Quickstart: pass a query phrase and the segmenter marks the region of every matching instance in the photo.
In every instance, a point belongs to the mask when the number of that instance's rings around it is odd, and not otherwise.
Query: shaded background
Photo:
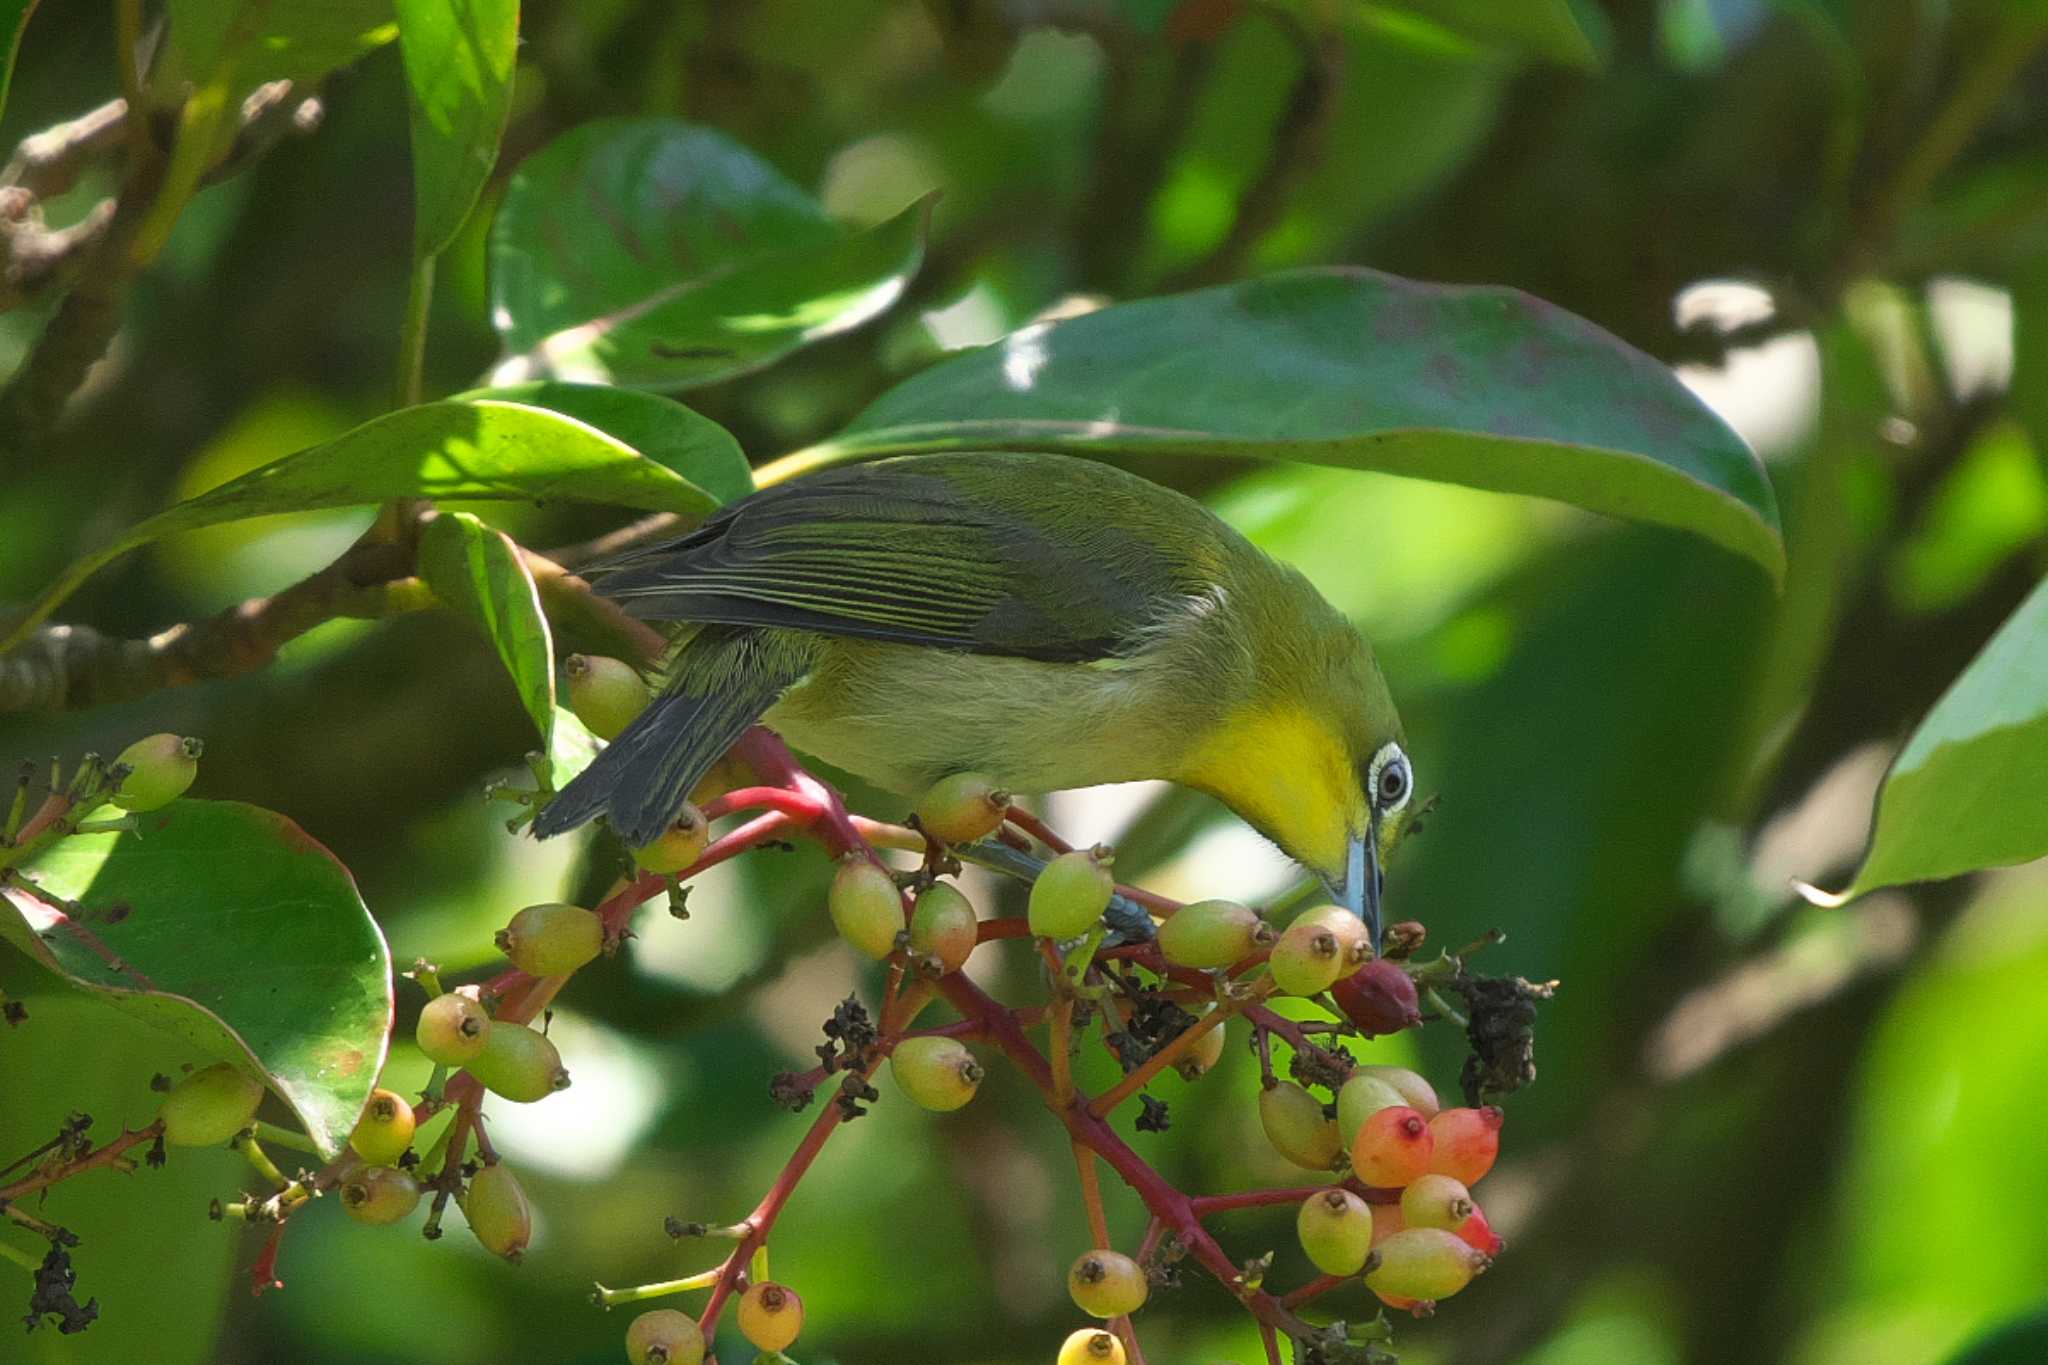
[[[1777,600],[1756,570],[1700,543],[1524,500],[1329,469],[1147,463],[1308,574],[1373,637],[1401,700],[1422,787],[1444,803],[1391,873],[1391,902],[1450,946],[1505,926],[1487,969],[1563,980],[1539,1027],[1540,1082],[1510,1103],[1506,1158],[1480,1193],[1510,1252],[1433,1322],[1399,1324],[1409,1362],[1936,1362],[2003,1320],[2042,1310],[2048,1267],[2048,1167],[2031,1105],[2048,1087],[2048,877],[2037,867],[1874,896],[1838,913],[1796,907],[1787,879],[1843,880],[1891,750],[2042,573],[2048,544],[2048,69],[2033,8],[1984,0],[1614,0],[1572,6],[1598,69],[1472,5],[1033,3],[1029,0],[652,3],[531,3],[502,175],[547,139],[597,115],[669,112],[727,129],[858,224],[941,188],[932,261],[885,320],[688,399],[764,460],[827,434],[882,388],[951,349],[992,339],[1075,293],[1128,297],[1315,261],[1525,287],[1676,363],[1763,453],[1786,511],[1792,580]],[[805,1061],[831,1003],[872,978],[828,935],[819,853],[759,854],[705,881],[686,925],[651,914],[627,958],[573,980],[555,1024],[577,1086],[535,1107],[499,1106],[494,1135],[537,1199],[539,1246],[513,1270],[456,1235],[437,1245],[319,1211],[293,1225],[278,1293],[252,1300],[239,1276],[257,1242],[202,1215],[244,1177],[230,1152],[184,1153],[168,1172],[61,1186],[48,1211],[87,1237],[77,1263],[104,1320],[83,1337],[13,1337],[0,1356],[46,1363],[612,1361],[626,1320],[587,1307],[587,1286],[667,1277],[709,1262],[661,1235],[661,1216],[727,1220],[750,1208],[805,1125],[767,1102],[768,1076]],[[403,77],[389,48],[328,83],[325,126],[197,200],[64,429],[1,466],[0,601],[26,598],[76,553],[161,506],[371,417],[386,405],[411,236]],[[444,617],[324,626],[259,675],[78,715],[0,717],[0,759],[100,748],[165,728],[207,738],[198,795],[254,801],[294,817],[352,867],[399,960],[482,970],[506,915],[590,876],[577,851],[510,839],[477,794],[528,746],[528,725],[485,642]],[[889,1101],[835,1140],[775,1235],[775,1267],[809,1306],[805,1362],[1042,1363],[1074,1323],[1059,1276],[1087,1236],[1063,1138],[1001,1067],[972,1108],[938,1118]],[[0,986],[29,1000],[32,1023],[0,1040],[0,1151],[28,1147],[71,1108],[140,1123],[177,1044],[53,989],[10,954]],[[95,578],[64,617],[138,635],[291,582],[349,544],[368,511],[249,522],[161,542]],[[1196,798],[1128,789],[1055,800],[1055,823],[1123,846],[1119,866],[1167,892],[1260,895],[1288,880],[1277,857]],[[1182,1184],[1210,1190],[1285,1177],[1256,1135],[1254,1060],[1235,1045],[1217,1075],[1163,1086],[1176,1123],[1140,1149]],[[103,9],[50,3],[29,27],[0,146],[113,94]],[[428,356],[430,392],[466,388],[492,361],[482,246],[494,189],[444,266]],[[1154,1362],[1254,1361],[1257,1338],[1216,1285],[1195,1275],[1140,1318]],[[1218,1222],[1233,1253],[1279,1248],[1282,1283],[1304,1271],[1286,1210]],[[1441,1026],[1372,1047],[1452,1087],[1461,1040]],[[605,528],[600,515],[488,510],[542,548]],[[0,316],[0,370],[15,365],[38,319]],[[1112,1228],[1134,1241],[1143,1215],[1111,1191]],[[426,1070],[401,1046],[391,1076],[415,1086]],[[1013,954],[1010,996],[1036,989]]]

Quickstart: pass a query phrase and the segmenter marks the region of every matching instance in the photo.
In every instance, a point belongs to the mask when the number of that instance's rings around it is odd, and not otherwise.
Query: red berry
[[[1032,934],[1057,939],[1075,938],[1092,930],[1111,901],[1115,885],[1110,868],[1111,858],[1109,849],[1100,846],[1085,850],[1076,850],[1051,859],[1030,887],[1027,912]]]
[[[1325,1274],[1343,1276],[1357,1274],[1365,1264],[1374,1239],[1374,1221],[1370,1207],[1353,1193],[1336,1187],[1310,1195],[1298,1209],[1297,1236],[1309,1259]]]
[[[1379,1263],[1365,1274],[1366,1284],[1384,1297],[1423,1301],[1441,1300],[1459,1292],[1490,1263],[1488,1258],[1452,1233],[1441,1229],[1411,1227],[1389,1237],[1373,1250]]]
[[[803,1305],[795,1290],[774,1282],[765,1281],[750,1286],[740,1299],[737,1314],[739,1329],[750,1343],[763,1352],[780,1353],[797,1339],[803,1325]]]
[[[1367,1074],[1362,1070],[1353,1073],[1338,1091],[1337,1100],[1338,1108],[1337,1119],[1340,1137],[1348,1150],[1367,1118],[1383,1109],[1408,1104],[1407,1098],[1382,1078]]]
[[[1277,1082],[1262,1091],[1259,1101],[1261,1123],[1269,1142],[1282,1157],[1304,1168],[1322,1171],[1331,1170],[1342,1147],[1335,1121],[1325,1115],[1321,1104],[1303,1086],[1290,1082]]]
[[[893,877],[886,870],[856,854],[843,860],[834,878],[828,897],[828,909],[840,935],[859,951],[877,961],[888,957],[895,949],[897,937],[906,928],[901,899]]]
[[[985,1071],[965,1046],[953,1038],[923,1036],[905,1039],[895,1047],[890,1059],[890,1071],[905,1094],[921,1107],[940,1113],[960,1109],[974,1097]]]
[[[1057,1358],[1056,1365],[1126,1365],[1127,1354],[1121,1342],[1112,1333],[1094,1328],[1085,1328],[1072,1333],[1063,1344]]]
[[[943,779],[928,789],[918,802],[915,813],[920,827],[933,837],[946,843],[968,843],[987,837],[1000,827],[1010,806],[1010,795],[985,774],[961,771]]]
[[[341,1186],[340,1197],[345,1211],[356,1220],[373,1225],[386,1225],[405,1219],[417,1206],[422,1196],[418,1184],[408,1172],[387,1165],[374,1165],[361,1168]]]
[[[373,1091],[350,1137],[349,1145],[365,1161],[375,1166],[387,1166],[396,1162],[410,1146],[416,1125],[415,1113],[404,1097],[393,1091],[379,1088]]]
[[[1384,1188],[1402,1188],[1429,1171],[1434,1142],[1428,1122],[1413,1108],[1398,1105],[1373,1113],[1361,1126],[1350,1150],[1355,1176],[1367,1185]]]
[[[911,951],[934,960],[942,973],[956,972],[965,962],[977,944],[978,925],[975,910],[965,895],[950,883],[935,882],[918,895],[913,909],[909,939]]]
[[[593,735],[608,741],[615,738],[649,703],[652,694],[637,670],[617,658],[573,654],[564,659],[568,705]]]
[[[707,1347],[696,1321],[680,1311],[664,1309],[643,1313],[630,1325],[626,1337],[627,1356],[632,1365],[701,1365]]]
[[[1174,912],[1158,928],[1157,943],[1168,962],[1186,968],[1211,969],[1227,967],[1274,941],[1274,931],[1248,907],[1224,900],[1209,900],[1187,905]]]
[[[532,1225],[531,1210],[524,1192],[510,1170],[501,1163],[485,1167],[473,1177],[460,1205],[477,1240],[489,1251],[508,1260],[518,1262],[531,1239]]]
[[[1336,935],[1328,928],[1318,924],[1297,922],[1282,933],[1270,953],[1268,963],[1274,983],[1284,995],[1313,996],[1329,988],[1345,970],[1344,949]]]
[[[1399,966],[1384,959],[1376,959],[1333,985],[1330,990],[1341,1010],[1368,1038],[1394,1033],[1420,1023],[1419,999],[1413,980]]]
[[[1452,1176],[1468,1186],[1474,1185],[1492,1169],[1499,1151],[1499,1134],[1505,1117],[1499,1107],[1488,1106],[1480,1108],[1457,1108],[1443,1110],[1430,1121],[1434,1141],[1434,1154],[1428,1168],[1430,1172]]]
[[[434,998],[423,1008],[416,1027],[416,1040],[422,1052],[434,1063],[449,1066],[462,1066],[478,1057],[486,1046],[491,1025],[490,1017],[472,996],[459,992],[450,992]]]
[[[1085,1253],[1073,1263],[1067,1276],[1070,1294],[1077,1306],[1092,1316],[1103,1319],[1124,1316],[1137,1310],[1145,1302],[1149,1288],[1146,1274],[1134,1259],[1112,1250],[1100,1249]]]
[[[604,934],[601,920],[596,914],[579,906],[561,903],[543,903],[522,908],[496,936],[495,943],[519,969],[535,976],[569,975],[597,957],[603,948]]]

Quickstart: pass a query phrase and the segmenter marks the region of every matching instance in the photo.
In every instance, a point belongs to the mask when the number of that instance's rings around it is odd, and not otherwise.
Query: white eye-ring
[[[1398,744],[1390,742],[1382,747],[1373,757],[1368,768],[1368,791],[1376,810],[1383,816],[1397,812],[1408,803],[1413,791],[1412,774],[1408,758]]]

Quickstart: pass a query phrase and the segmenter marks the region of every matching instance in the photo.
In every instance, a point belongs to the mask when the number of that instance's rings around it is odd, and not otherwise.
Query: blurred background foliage
[[[2048,566],[2048,16],[2024,0],[1179,0],[533,0],[499,175],[443,265],[427,360],[430,395],[469,388],[493,363],[484,248],[491,207],[522,156],[593,117],[661,112],[726,130],[858,226],[940,189],[930,260],[885,319],[688,398],[762,461],[825,436],[892,381],[1079,294],[1123,298],[1324,260],[1530,289],[1672,362],[1764,455],[1787,516],[1788,588],[1704,543],[1525,500],[1338,470],[1146,460],[1142,472],[1202,495],[1256,541],[1301,567],[1377,641],[1437,813],[1390,874],[1391,903],[1449,946],[1506,927],[1489,969],[1563,981],[1539,1028],[1542,1080],[1515,1101],[1487,1204],[1508,1256],[1432,1322],[1400,1324],[1401,1357],[1418,1365],[1939,1362],[2044,1302],[2048,1169],[2028,1104],[2048,1087],[2048,875],[2038,866],[1875,895],[1837,912],[1803,907],[1788,879],[1847,880],[1888,755]],[[819,853],[762,853],[706,879],[687,925],[651,918],[622,963],[576,977],[554,1022],[577,1085],[493,1126],[539,1204],[539,1247],[524,1266],[323,1215],[294,1225],[276,1293],[251,1299],[240,1276],[257,1243],[203,1216],[242,1176],[231,1152],[182,1154],[166,1174],[81,1179],[51,1193],[104,1319],[83,1337],[15,1336],[0,1356],[41,1363],[611,1361],[624,1320],[588,1308],[586,1290],[696,1268],[660,1231],[664,1213],[719,1221],[749,1208],[803,1127],[767,1101],[769,1074],[807,1061],[819,1020],[869,972],[828,938]],[[115,347],[55,433],[1,455],[0,602],[28,598],[74,555],[160,507],[384,410],[412,235],[403,71],[390,47],[326,82],[324,124],[193,202],[160,265],[137,282]],[[483,639],[441,617],[325,625],[259,674],[78,714],[0,716],[0,756],[107,751],[154,729],[206,737],[200,793],[286,812],[348,863],[400,960],[482,969],[506,913],[600,877],[570,848],[508,838],[477,794],[529,745],[524,715]],[[775,1236],[775,1267],[809,1302],[806,1362],[1044,1362],[1071,1324],[1058,1274],[1086,1237],[1063,1137],[1001,1067],[975,1107],[939,1118],[887,1101],[833,1144]],[[140,1123],[177,1046],[74,998],[8,954],[0,981],[32,1020],[0,1041],[0,1152],[30,1147],[71,1108]],[[368,510],[268,519],[167,539],[97,577],[62,617],[137,636],[279,587],[325,563],[367,525]],[[1288,880],[1278,858],[1204,802],[1177,792],[1115,790],[1054,799],[1055,824],[1124,847],[1118,868],[1171,893],[1263,895]],[[47,0],[28,28],[0,136],[5,146],[115,94],[106,7]],[[1238,1047],[1141,1149],[1184,1185],[1211,1188],[1281,1177],[1255,1136],[1253,1059]],[[1258,1342],[1220,1288],[1198,1276],[1143,1315],[1146,1350],[1158,1362],[1253,1361]],[[616,515],[494,507],[488,514],[533,546],[577,542]],[[1225,1219],[1225,1245],[1300,1272],[1286,1211]],[[1372,1048],[1451,1085],[1462,1041],[1440,1026]],[[0,371],[18,364],[42,317],[0,315]],[[50,211],[78,213],[111,187],[90,177]],[[1983,1360],[2037,1359],[2038,1335],[1988,1348]],[[1112,1226],[1134,1236],[1142,1216],[1112,1191]],[[426,1067],[401,1045],[391,1075],[416,1086]]]

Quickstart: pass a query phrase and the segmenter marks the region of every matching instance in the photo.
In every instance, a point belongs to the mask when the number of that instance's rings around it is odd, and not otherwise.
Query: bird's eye
[[[1382,747],[1371,763],[1369,787],[1375,804],[1382,815],[1398,812],[1407,802],[1412,792],[1412,776],[1408,759],[1398,745],[1391,743]]]

